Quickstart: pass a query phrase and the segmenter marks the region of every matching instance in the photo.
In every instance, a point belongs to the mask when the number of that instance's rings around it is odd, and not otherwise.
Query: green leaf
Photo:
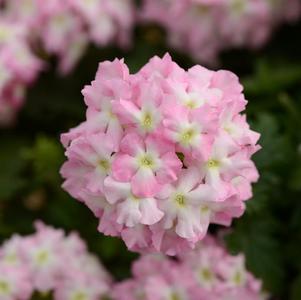
[[[59,170],[64,160],[63,149],[58,140],[44,136],[38,136],[32,148],[29,148],[23,151],[23,155],[32,162],[32,167],[34,175],[37,181],[43,183],[49,183],[53,185],[58,184],[60,180]]]
[[[25,144],[21,139],[16,139],[1,137],[0,158],[0,164],[1,168],[0,177],[0,200],[7,199],[11,197],[18,191],[26,185],[26,180],[21,173],[26,163],[21,154],[23,148]]]
[[[257,166],[261,169],[279,165],[286,164],[291,157],[292,150],[289,138],[285,135],[280,133],[279,123],[275,117],[270,114],[266,113],[259,113],[253,127],[257,132],[260,132],[261,137],[259,142],[262,148],[255,156],[255,161]]]
[[[234,227],[231,234],[226,237],[229,248],[233,253],[243,252],[246,256],[247,267],[259,278],[263,279],[265,288],[269,291],[277,294],[282,292],[284,288],[283,283],[285,275],[284,263],[281,250],[281,246],[276,238],[275,233],[277,230],[277,224],[270,218],[267,215],[265,219],[254,217],[250,217],[246,216],[241,220]]]
[[[301,275],[300,273],[299,277],[296,278],[292,285],[291,290],[291,295],[290,299],[293,300],[300,300],[301,298]]]
[[[272,94],[280,92],[300,82],[301,78],[301,66],[299,65],[284,63],[286,64],[279,64],[272,62],[267,61],[262,59],[257,62],[255,70],[255,74],[243,80],[243,84],[245,88],[246,93],[254,95]]]

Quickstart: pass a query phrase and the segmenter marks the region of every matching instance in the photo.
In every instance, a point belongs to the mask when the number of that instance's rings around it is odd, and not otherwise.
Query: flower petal
[[[133,227],[140,222],[141,218],[141,213],[139,209],[139,200],[134,199],[130,198],[127,198],[126,200],[122,202],[117,205],[117,223],[126,225],[128,227]]]
[[[134,159],[132,156],[126,154],[122,154],[120,155],[116,155],[112,165],[112,172],[113,176],[116,180],[126,182],[131,180],[137,169]]]
[[[200,172],[195,167],[191,167],[187,169],[183,169],[180,175],[179,180],[178,188],[182,191],[187,192],[191,191],[198,183],[200,183],[201,178],[200,177]]]
[[[160,221],[162,218],[164,214],[157,206],[156,200],[152,198],[146,198],[140,200],[140,210],[142,215],[141,222],[143,224],[148,225],[152,225]]]
[[[132,188],[134,195],[135,195],[139,197],[151,197],[155,195],[160,189],[160,187],[158,184],[154,174],[151,169],[147,168],[140,168],[138,172],[134,175],[131,182],[132,184]]]
[[[126,182],[119,182],[110,177],[107,177],[104,181],[104,193],[108,202],[111,204],[113,204],[120,200],[123,200],[127,198],[131,195],[131,188],[130,183]]]

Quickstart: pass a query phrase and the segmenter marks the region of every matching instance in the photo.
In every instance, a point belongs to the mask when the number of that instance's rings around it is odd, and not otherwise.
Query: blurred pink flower
[[[70,0],[63,1],[55,0],[3,0],[3,6],[0,11],[0,126],[6,126],[11,124],[15,121],[15,117],[24,102],[26,88],[34,82],[41,70],[45,67],[46,63],[39,58],[40,54],[57,57],[59,72],[64,75],[70,72],[76,65],[91,42],[99,46],[105,46],[114,43],[127,48],[131,43],[131,35],[134,19],[134,11],[132,0],[110,0],[100,1],[90,0],[86,1]]]
[[[109,292],[109,288],[111,284],[111,277],[100,263],[98,259],[87,251],[86,243],[74,232],[65,237],[63,230],[55,229],[40,222],[36,222],[36,233],[24,237],[15,235],[0,247],[0,300],[30,300],[33,292],[37,292],[43,294],[53,292],[55,299],[69,300],[80,299],[98,299]]]
[[[218,59],[218,54],[223,50],[236,47],[248,47],[255,48],[260,47],[267,42],[275,28],[280,24],[284,22],[292,22],[299,18],[301,14],[301,4],[299,0],[283,0],[277,1],[255,0],[180,0],[176,1],[168,0],[143,0],[139,15],[140,22],[145,23],[157,23],[163,27],[167,32],[167,37],[170,45],[184,53],[187,53],[193,56],[195,60],[208,65],[216,63]]]
[[[132,268],[133,278],[115,284],[112,294],[113,300],[137,300],[142,298],[148,300],[167,300],[171,299],[192,300],[237,300],[241,299],[254,300],[262,300],[267,299],[266,295],[262,290],[262,286],[261,281],[257,279],[246,269],[243,255],[232,256],[228,254],[226,250],[211,237],[208,237],[200,243],[196,249],[181,255],[175,261],[162,255],[154,254],[146,254],[141,256],[138,260],[133,263]]]

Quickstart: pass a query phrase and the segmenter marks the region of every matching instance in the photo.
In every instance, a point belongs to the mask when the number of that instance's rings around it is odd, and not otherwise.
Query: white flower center
[[[46,250],[41,250],[37,252],[35,258],[37,264],[41,266],[46,265],[48,262],[50,258],[50,255],[48,251]]]
[[[35,9],[35,6],[32,0],[24,0],[26,1],[22,1],[21,8],[22,12],[23,11],[25,15],[29,15],[33,13]]]
[[[102,171],[105,171],[103,172],[108,173],[111,167],[111,165],[109,161],[110,160],[105,159],[101,159],[98,163],[98,164]]]
[[[77,292],[73,295],[72,300],[86,300],[88,299],[87,294],[81,291]]]
[[[181,300],[181,298],[176,292],[172,292],[170,296],[170,300]]]
[[[149,155],[146,154],[139,157],[138,162],[141,167],[150,168],[151,170],[154,166],[154,159]]]
[[[5,28],[7,27],[1,26],[0,27],[0,43],[6,42],[8,39],[10,35],[10,33],[9,29]]]
[[[191,128],[190,128],[183,130],[180,134],[180,143],[184,144],[182,145],[188,146],[192,141],[195,137],[197,133],[195,129]]]
[[[147,112],[143,112],[141,118],[141,127],[146,131],[151,131],[153,129],[154,123],[153,117],[151,113]]]
[[[10,264],[15,264],[18,260],[17,254],[15,253],[9,253],[11,254],[7,254],[4,258],[4,261]]]
[[[213,168],[218,168],[220,166],[220,162],[218,160],[214,159],[210,159],[209,161],[208,159],[207,166],[207,167],[212,169]]]
[[[0,280],[0,295],[8,295],[10,292],[10,286],[8,282],[3,280]]]
[[[197,102],[192,99],[188,99],[190,100],[186,101],[185,105],[190,109],[194,109],[198,107]]]
[[[236,15],[241,15],[244,11],[246,8],[246,1],[244,0],[232,0],[231,6],[232,8],[233,13],[238,14]]]
[[[207,214],[209,211],[210,210],[208,206],[202,206],[200,210],[201,210],[201,214]]]
[[[202,268],[199,273],[200,275],[201,281],[210,282],[213,280],[214,276],[212,272],[209,268],[205,267],[206,268]]]
[[[182,194],[176,194],[174,198],[174,200],[178,206],[183,207],[185,206],[186,202],[185,196]]]
[[[243,271],[241,270],[236,270],[232,278],[232,282],[237,286],[241,286],[244,285],[245,281],[245,275]]]

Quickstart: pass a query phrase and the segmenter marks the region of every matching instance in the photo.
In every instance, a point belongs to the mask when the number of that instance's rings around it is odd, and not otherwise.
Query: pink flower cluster
[[[20,107],[24,98],[24,90],[37,76],[42,66],[39,56],[52,55],[57,56],[59,63],[59,69],[62,74],[68,73],[75,65],[84,52],[89,43],[92,42],[98,46],[104,46],[114,42],[124,47],[129,44],[131,30],[134,20],[134,13],[132,0],[89,0],[85,1],[79,0],[68,0],[64,1],[56,0],[3,0],[0,9],[0,125],[12,122],[15,113]]]
[[[34,291],[43,294],[53,293],[55,300],[98,300],[108,292],[111,284],[111,278],[97,259],[92,254],[88,253],[85,244],[75,232],[65,236],[63,231],[47,226],[40,222],[36,222],[36,233],[25,237],[16,235],[2,245],[0,249],[0,300],[25,300],[30,299]]]
[[[143,0],[140,15],[140,20],[142,23],[155,22],[161,25],[167,32],[167,37],[171,46],[184,52],[189,52],[196,60],[207,64],[214,63],[217,59],[219,52],[226,49],[236,47],[259,47],[266,43],[272,32],[279,24],[285,21],[293,21],[300,17],[301,11],[301,4],[299,0],[281,0],[277,1],[257,0],[180,0],[176,1],[168,0]]]
[[[13,121],[15,113],[22,106],[26,87],[34,81],[38,73],[42,69],[43,63],[32,52],[28,44],[26,29],[13,21],[2,18],[0,13],[1,20],[0,21],[0,126],[8,124]]]
[[[132,268],[133,278],[116,284],[113,289],[112,298],[115,300],[136,300],[140,299],[151,300],[240,300],[262,300],[267,299],[261,288],[261,282],[252,276],[246,269],[243,255],[233,256],[229,255],[224,248],[219,245],[213,240],[209,240],[205,239],[200,246],[186,257],[182,257],[177,260],[173,260],[169,258],[159,255],[144,255],[134,263]]]
[[[211,71],[198,65],[186,71],[173,62],[168,54],[163,58],[153,57],[138,73],[131,75],[123,60],[106,61],[100,64],[94,81],[82,90],[87,108],[86,121],[62,136],[62,142],[66,148],[67,160],[60,171],[65,180],[63,188],[75,198],[86,204],[100,221],[98,230],[106,235],[120,236],[132,251],[159,251],[172,255],[192,248],[205,237],[210,223],[229,225],[234,217],[240,217],[245,209],[245,202],[252,196],[251,183],[257,181],[258,173],[251,159],[252,154],[259,149],[257,142],[260,135],[250,130],[245,115],[241,114],[247,103],[237,76],[227,71]]]
[[[111,277],[96,258],[87,251],[85,244],[75,232],[65,236],[63,231],[47,226],[40,222],[36,222],[37,233],[23,237],[15,235],[0,247],[0,300],[30,300],[34,292],[44,296],[52,294],[54,300],[98,300],[102,299],[123,300],[143,299],[148,300],[260,300],[268,299],[262,290],[261,282],[246,270],[245,263],[243,255],[233,256],[229,255],[226,250],[211,237],[207,237],[194,250],[172,259],[160,254],[146,254],[135,261],[132,268],[133,278],[125,280],[119,283],[113,283]]]

